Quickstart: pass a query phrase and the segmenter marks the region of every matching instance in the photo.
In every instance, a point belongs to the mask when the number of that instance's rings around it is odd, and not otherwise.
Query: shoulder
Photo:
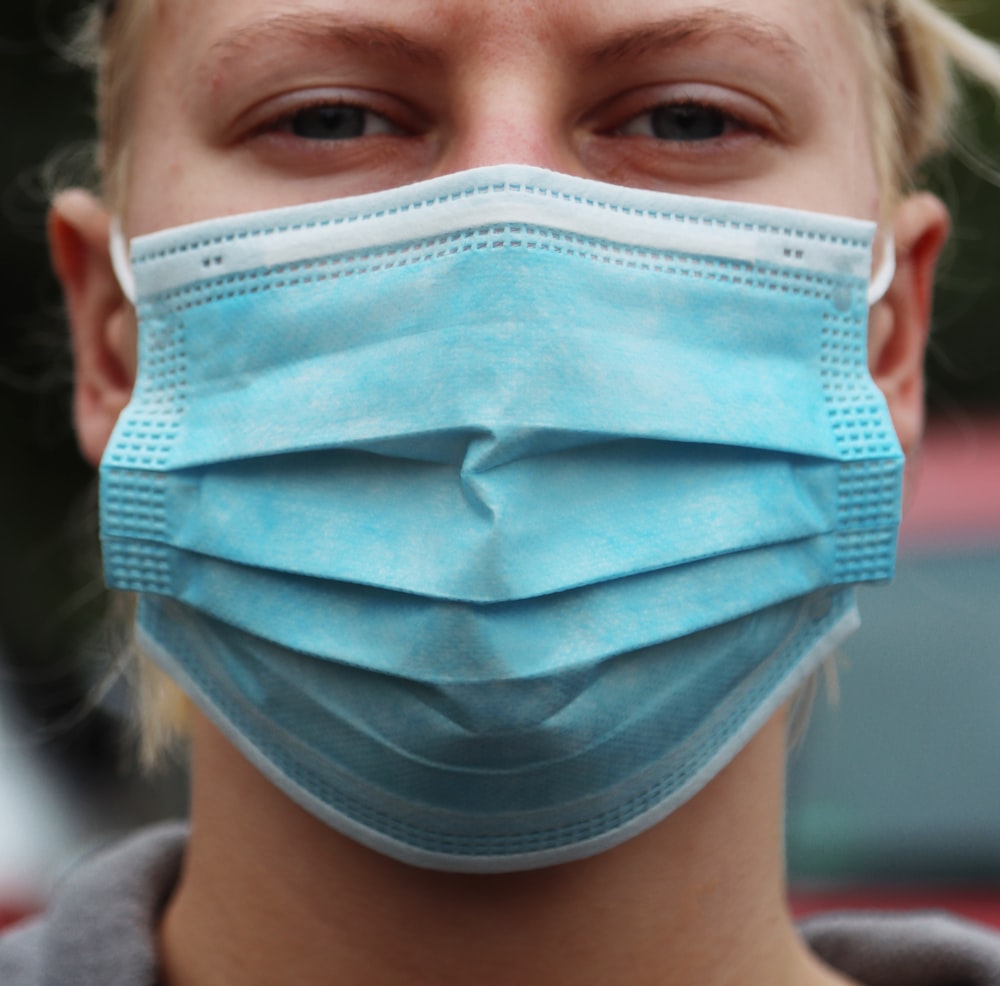
[[[941,913],[904,914],[853,912],[820,916],[806,921],[800,928],[813,951],[835,969],[870,986],[954,986],[957,982],[967,986],[1000,986],[1000,932]]]
[[[154,986],[156,973],[155,932],[157,918],[176,881],[186,839],[186,828],[178,824],[148,829],[112,848],[89,857],[71,872],[56,891],[45,914],[0,936],[0,985],[5,986]]]

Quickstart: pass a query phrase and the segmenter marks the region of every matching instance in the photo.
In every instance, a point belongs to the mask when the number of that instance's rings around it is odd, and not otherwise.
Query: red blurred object
[[[922,447],[908,466],[911,482],[900,535],[900,553],[939,548],[945,551],[991,549],[1000,530],[1000,419],[969,418],[950,422],[935,422],[927,433]],[[1000,887],[881,887],[862,885],[824,890],[794,889],[789,893],[792,912],[799,919],[828,911],[944,911],[1000,930]]]
[[[39,910],[38,906],[3,904],[0,904],[0,930],[5,929],[31,916]]]
[[[987,532],[1000,532],[1000,418],[970,418],[954,422],[936,423],[929,428],[921,447],[912,457],[907,467],[910,480],[900,533],[900,549],[904,552],[912,548],[941,547],[953,551],[957,548],[981,546]]]
[[[860,888],[854,889],[849,888],[827,891],[791,891],[790,896],[791,911],[798,920],[817,914],[832,911],[943,911],[1000,930],[1000,890],[950,888],[932,889],[924,888],[914,889]]]

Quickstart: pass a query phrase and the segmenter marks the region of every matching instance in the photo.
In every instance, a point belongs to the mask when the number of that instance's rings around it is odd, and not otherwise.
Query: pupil
[[[678,141],[695,141],[719,138],[725,133],[726,121],[724,114],[716,109],[690,104],[661,106],[654,110],[652,116],[652,125],[655,136],[660,139]]]
[[[322,140],[343,140],[364,136],[366,117],[365,110],[359,107],[342,105],[323,105],[302,110],[294,116],[292,123],[292,132],[299,137]]]

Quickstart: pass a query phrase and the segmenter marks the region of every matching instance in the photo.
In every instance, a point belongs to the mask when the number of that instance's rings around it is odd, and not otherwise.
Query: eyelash
[[[611,132],[620,136],[642,138],[676,144],[692,144],[707,143],[759,132],[759,128],[741,115],[713,101],[695,98],[681,98],[656,103],[637,113],[632,114]],[[664,126],[676,125],[683,129],[687,125],[687,132],[672,136],[656,133],[658,122]],[[692,121],[691,114],[702,114],[701,123],[708,117],[709,133],[698,132],[697,119]],[[653,133],[642,133],[639,129],[643,121],[647,121]],[[685,113],[689,115],[688,120],[683,119]],[[658,116],[665,118],[658,121]],[[720,132],[714,132],[717,127]]]
[[[746,134],[760,133],[760,128],[740,114],[711,100],[684,97],[651,104],[639,112],[629,114],[622,124],[604,130],[604,135],[643,138],[656,142],[679,144],[705,144]],[[402,124],[388,114],[348,98],[318,98],[313,101],[298,105],[256,128],[256,134],[275,134],[312,143],[341,143],[366,137],[415,135],[419,128]],[[296,122],[311,112],[325,112],[355,112],[363,114],[363,131],[326,139],[295,132]],[[658,114],[693,112],[707,113],[723,132],[699,136],[695,135],[688,139],[667,137],[655,133]],[[641,133],[638,128],[645,119],[654,133]],[[681,117],[677,116],[672,122],[678,123]]]
[[[269,133],[284,134],[294,138],[320,142],[339,142],[367,137],[389,135],[404,135],[408,133],[406,128],[397,123],[386,114],[347,99],[318,99],[311,103],[300,105],[265,124],[258,129],[258,133]],[[361,133],[349,133],[341,137],[311,137],[304,133],[296,133],[296,123],[306,124],[306,116],[311,113],[321,116],[325,114],[332,118],[326,122],[332,127],[336,119],[335,114],[340,114],[341,122],[353,123],[360,122],[363,129]],[[362,114],[362,119],[358,121],[355,114]]]

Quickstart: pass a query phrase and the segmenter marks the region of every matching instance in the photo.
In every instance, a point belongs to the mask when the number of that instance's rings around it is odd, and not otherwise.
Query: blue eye
[[[317,141],[345,141],[373,135],[396,133],[398,129],[385,118],[361,106],[346,104],[328,103],[302,108],[289,117],[286,126],[289,133],[300,138]]]
[[[661,140],[680,141],[702,141],[716,139],[725,135],[729,126],[729,118],[720,110],[713,107],[692,103],[686,104],[660,106],[650,112],[650,123],[653,136]]]
[[[621,127],[619,133],[628,136],[640,136],[670,142],[705,142],[719,139],[728,135],[741,126],[731,114],[716,106],[694,102],[662,103],[634,117]]]

